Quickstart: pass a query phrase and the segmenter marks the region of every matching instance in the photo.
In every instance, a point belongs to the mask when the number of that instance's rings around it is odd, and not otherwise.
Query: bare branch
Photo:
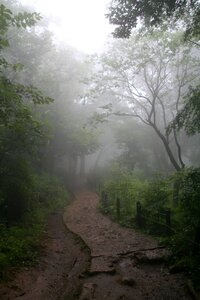
[[[111,115],[122,116],[128,117],[132,117],[139,118],[144,124],[149,125],[150,125],[148,121],[143,118],[139,115],[137,114],[126,113],[114,112],[116,113],[111,113]]]
[[[200,44],[196,42],[189,39],[188,40],[188,41],[197,46],[200,47]]]

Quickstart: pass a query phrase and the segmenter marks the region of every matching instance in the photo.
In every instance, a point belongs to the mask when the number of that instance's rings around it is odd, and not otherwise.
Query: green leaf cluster
[[[184,128],[187,134],[189,135],[193,135],[199,133],[200,133],[200,86],[199,84],[196,88],[191,87],[185,99],[185,103],[183,108],[182,109],[177,115],[173,121],[170,125],[168,129],[169,132],[173,129],[171,128],[176,128],[179,130],[183,128]]]

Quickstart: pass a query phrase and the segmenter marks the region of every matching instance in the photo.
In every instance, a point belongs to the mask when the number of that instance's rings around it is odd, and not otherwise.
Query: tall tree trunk
[[[76,175],[77,165],[78,157],[76,156],[72,156],[71,158],[70,156],[69,163],[69,174],[74,177]]]
[[[80,174],[83,175],[85,174],[85,156],[83,153],[80,157]]]
[[[175,141],[177,147],[178,153],[179,162],[180,162],[182,168],[186,167],[185,166],[185,165],[182,159],[182,154],[181,147],[178,141],[177,134],[175,128],[173,128],[173,130]]]

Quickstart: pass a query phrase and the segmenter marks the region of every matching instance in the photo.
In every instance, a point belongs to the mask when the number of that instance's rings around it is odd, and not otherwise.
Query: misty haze
[[[157,1],[89,0],[63,1],[0,0],[0,9],[0,155],[0,299],[45,300],[86,300],[95,299],[160,300],[199,299],[200,295],[200,134],[200,25],[199,21],[200,1]]]

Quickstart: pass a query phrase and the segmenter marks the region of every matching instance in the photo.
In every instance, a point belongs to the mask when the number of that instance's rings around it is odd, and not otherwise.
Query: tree
[[[170,161],[174,168],[178,171],[185,166],[182,156],[182,150],[180,144],[178,135],[175,129],[169,134],[167,130],[168,125],[183,106],[183,98],[187,93],[189,85],[195,85],[198,79],[199,61],[195,56],[191,47],[187,45],[182,45],[182,34],[178,33],[174,34],[157,31],[153,35],[139,39],[137,36],[132,36],[129,40],[117,41],[111,47],[108,53],[104,55],[102,59],[103,65],[101,72],[100,87],[96,83],[96,91],[100,93],[107,93],[107,97],[114,97],[123,104],[123,108],[119,111],[113,111],[110,113],[120,116],[124,116],[136,118],[141,122],[151,127],[162,142]]]
[[[184,17],[186,13],[188,16],[186,24],[187,34],[192,35],[198,35],[199,37],[200,29],[199,17],[200,11],[200,4],[198,0],[192,0],[188,1],[184,0],[179,1],[175,0],[152,0],[148,1],[144,0],[139,1],[135,0],[112,0],[110,4],[107,17],[112,25],[117,25],[114,32],[114,36],[118,38],[128,38],[131,34],[131,30],[137,26],[142,21],[145,26],[148,27],[158,26],[168,19],[174,17],[177,21],[180,17]]]
[[[82,111],[81,107],[78,103],[74,103],[74,99],[78,99],[78,95],[81,88],[80,78],[85,68],[79,53],[70,47],[59,47],[52,43],[52,34],[39,24],[38,26],[39,30],[31,29],[25,31],[21,28],[9,27],[7,33],[9,40],[9,46],[1,52],[9,61],[11,65],[20,61],[18,73],[11,69],[4,71],[11,83],[20,86],[36,86],[47,95],[55,99],[51,105],[35,106],[25,96],[22,102],[25,107],[30,104],[30,114],[33,118],[33,113],[39,115],[42,122],[46,121],[50,126],[50,132],[46,146],[40,148],[40,153],[44,158],[40,164],[40,170],[42,169],[53,174],[61,175],[66,182],[66,175],[75,175],[76,166],[81,159],[81,170],[84,171],[84,156],[95,150],[95,145],[96,141],[93,135],[83,128],[86,116],[79,116],[77,110]],[[33,91],[33,87],[28,89]],[[34,136],[34,133],[30,134],[30,136]],[[65,165],[65,170],[63,170],[63,165]]]
[[[8,33],[9,27],[26,28],[34,25],[40,18],[38,14],[25,12],[14,15],[12,11],[2,4],[0,6],[0,22],[1,26],[0,35],[0,99],[1,103],[0,108],[0,175],[2,179],[0,185],[0,194],[1,218],[6,218],[8,222],[16,221],[20,219],[28,205],[28,199],[30,195],[29,190],[31,187],[31,166],[34,159],[37,159],[36,153],[39,145],[44,137],[44,124],[41,123],[33,111],[33,106],[40,104],[52,103],[52,99],[44,96],[38,89],[32,86],[26,86],[10,79],[10,73],[16,72],[21,69],[21,65],[17,63],[12,63],[6,58],[4,49],[9,47]]]
[[[150,128],[134,119],[123,119],[123,123],[117,124],[114,129],[114,133],[116,140],[117,144],[119,145],[122,152],[119,157],[119,161],[121,165],[126,167],[128,170],[133,171],[138,170],[147,176],[148,174],[152,175],[153,172],[157,172],[170,173],[172,169],[167,157],[165,150],[162,145],[162,143],[158,141],[157,135]]]
[[[117,26],[114,32],[114,36],[120,38],[125,38],[130,37],[132,29],[138,25],[142,21],[143,23],[148,29],[154,27],[164,24],[169,27],[171,23],[165,23],[166,20],[174,20],[180,22],[179,19],[182,18],[182,25],[185,29],[185,40],[188,40],[199,47],[198,41],[200,36],[200,2],[196,0],[187,1],[165,0],[157,1],[153,0],[149,1],[133,1],[113,0],[110,5],[108,14],[107,15],[111,24],[117,25]],[[198,106],[200,93],[199,90],[199,83],[196,88],[192,86],[187,96],[187,100],[185,106],[177,115],[171,128],[185,128],[188,134],[193,134],[200,131],[198,125],[200,123],[199,110]],[[197,39],[197,42],[191,40],[191,38]]]

